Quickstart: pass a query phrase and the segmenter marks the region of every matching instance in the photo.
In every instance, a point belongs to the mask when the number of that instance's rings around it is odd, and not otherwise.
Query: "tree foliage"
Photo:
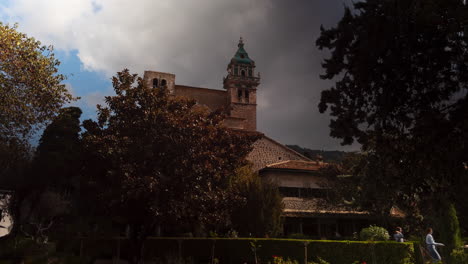
[[[59,190],[66,190],[72,188],[72,178],[76,177],[81,165],[81,147],[80,136],[81,128],[79,119],[82,113],[81,109],[77,107],[67,107],[60,110],[59,114],[45,129],[40,139],[33,162],[34,179],[38,185],[43,183],[45,188],[55,188]]]
[[[281,215],[283,208],[282,198],[276,185],[270,182],[261,179],[258,174],[253,172],[249,166],[238,168],[236,179],[232,186],[238,194],[243,198],[243,201],[235,206],[231,216],[233,228],[243,236],[266,237],[264,236],[273,237],[278,236],[281,232],[282,226]]]
[[[60,112],[46,128],[42,135],[34,157],[30,163],[21,163],[27,168],[22,173],[13,177],[5,177],[5,182],[10,190],[14,191],[9,208],[9,213],[15,222],[13,235],[20,228],[24,233],[38,241],[44,241],[50,229],[60,221],[63,216],[70,212],[74,195],[76,203],[76,191],[78,187],[78,173],[81,165],[80,160],[80,142],[79,138],[81,109],[74,107],[68,107],[60,110]]]
[[[389,240],[390,236],[388,232],[385,228],[377,226],[373,226],[371,225],[370,227],[364,228],[360,231],[360,238],[361,240],[374,241],[384,241]]]
[[[450,256],[453,251],[462,248],[464,244],[461,237],[460,226],[457,215],[457,212],[454,205],[452,203],[448,203],[438,209],[434,222],[438,227],[437,233],[439,234],[439,240],[446,246],[442,252],[443,256],[447,263],[451,263],[455,264],[459,263],[454,258]]]
[[[52,47],[41,46],[41,43],[33,38],[17,31],[17,25],[11,26],[0,23],[0,134],[2,141],[12,136],[23,136],[27,135],[37,126],[51,119],[65,103],[70,102],[73,98],[61,82],[66,78],[62,75],[58,73],[59,60],[55,59]]]
[[[371,191],[366,196],[370,200],[382,201],[379,205],[401,205],[409,212],[425,215],[433,213],[440,201],[457,200],[467,185],[468,99],[468,8],[463,1],[453,0],[410,0],[369,0],[354,4],[354,11],[346,7],[344,15],[335,28],[321,30],[321,35],[317,41],[317,47],[331,51],[331,56],[322,63],[325,73],[320,78],[336,80],[335,86],[322,92],[319,109],[322,113],[328,110],[333,118],[330,123],[331,135],[343,139],[342,144],[350,144],[357,139],[365,153],[365,160],[359,168],[360,182]]]
[[[166,88],[155,89],[146,86],[141,78],[125,69],[112,79],[116,96],[106,96],[106,107],[98,106],[98,122],[88,120],[83,123],[86,131],[83,135],[83,140],[86,151],[85,173],[90,194],[95,194],[102,205],[101,213],[120,219],[131,226],[131,237],[140,239],[152,232],[159,226],[170,232],[190,232],[198,226],[214,229],[225,224],[230,208],[229,204],[236,199],[229,190],[229,182],[236,169],[245,164],[245,158],[251,149],[251,145],[258,136],[230,130],[222,125],[223,115],[218,112],[209,112],[194,101],[182,98],[176,98],[169,94]]]

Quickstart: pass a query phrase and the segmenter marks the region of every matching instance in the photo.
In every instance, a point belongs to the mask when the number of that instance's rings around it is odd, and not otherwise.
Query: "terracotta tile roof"
[[[390,215],[397,218],[402,218],[406,217],[406,216],[405,212],[404,212],[397,207],[393,206],[390,211]]]
[[[283,200],[284,209],[283,210],[283,216],[292,217],[302,217],[322,215],[336,215],[359,216],[367,216],[371,213],[367,211],[359,211],[354,209],[349,206],[343,205],[335,205],[328,203],[325,199],[317,198],[284,197]],[[396,218],[404,218],[406,215],[402,211],[395,207],[390,210],[390,216]]]
[[[324,199],[316,198],[310,198],[288,197],[284,197],[283,200],[284,207],[283,212],[283,216],[292,216],[321,215],[325,214],[344,215],[369,215],[369,212],[363,211],[358,211],[348,207],[344,205],[334,205],[327,203]]]
[[[326,166],[328,164],[323,162],[318,161],[314,161],[294,160],[287,160],[285,161],[284,161],[267,165],[266,168],[275,169],[283,169],[312,171],[316,171]]]

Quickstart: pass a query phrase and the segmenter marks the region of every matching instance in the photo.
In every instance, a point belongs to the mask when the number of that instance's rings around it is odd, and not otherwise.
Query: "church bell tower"
[[[242,36],[239,41],[237,51],[227,67],[228,75],[224,78],[223,83],[224,89],[226,89],[228,94],[227,98],[230,109],[229,117],[243,119],[244,121],[244,129],[252,131],[256,131],[256,91],[260,81],[260,75],[255,76],[255,62],[249,58],[248,53],[245,51]]]

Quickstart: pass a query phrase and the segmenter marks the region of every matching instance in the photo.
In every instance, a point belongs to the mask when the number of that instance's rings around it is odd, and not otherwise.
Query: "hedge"
[[[318,256],[332,264],[349,264],[357,261],[369,263],[402,264],[411,264],[418,263],[413,243],[401,243],[385,241],[372,242],[366,241],[338,241],[289,239],[247,238],[149,238],[145,241],[143,254],[145,260],[153,260],[178,257],[189,259],[195,263],[210,263],[212,257],[218,259],[219,263],[234,264],[255,262],[253,250],[255,248],[258,259],[260,263],[272,262],[274,256],[280,256],[286,259],[296,260],[303,264],[307,253],[307,261],[316,261]],[[121,238],[115,239],[84,239],[79,242],[73,242],[74,245],[80,245],[83,256],[94,258],[109,258],[117,256],[118,251],[121,259],[128,259],[129,240]],[[80,251],[69,247],[61,247],[75,252]],[[120,245],[120,251],[116,248]]]

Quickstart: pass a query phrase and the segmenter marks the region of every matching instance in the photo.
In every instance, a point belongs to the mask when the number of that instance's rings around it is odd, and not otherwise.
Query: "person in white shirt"
[[[435,241],[432,235],[433,231],[432,228],[428,228],[427,231],[426,240],[427,250],[428,250],[430,255],[432,258],[434,263],[441,261],[441,257],[437,250],[436,251],[436,246],[444,246],[444,244],[435,242]]]

